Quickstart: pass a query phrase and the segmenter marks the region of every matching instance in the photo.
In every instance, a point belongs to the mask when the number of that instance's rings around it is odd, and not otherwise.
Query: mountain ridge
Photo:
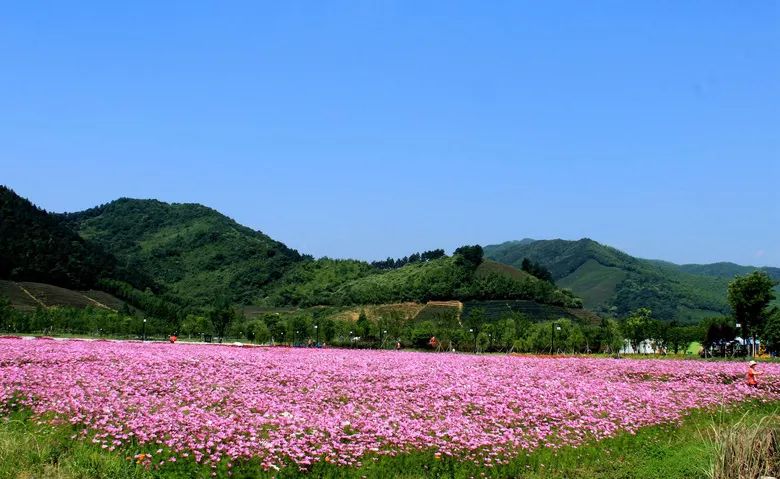
[[[539,240],[522,244],[512,241],[485,247],[486,257],[518,267],[526,257],[549,269],[558,285],[569,288],[583,299],[585,306],[604,314],[623,316],[638,307],[650,307],[658,318],[688,322],[692,322],[703,317],[728,314],[730,309],[726,299],[726,289],[729,280],[738,274],[744,274],[757,269],[767,271],[774,279],[780,279],[780,269],[771,267],[757,268],[724,262],[707,265],[679,265],[667,261],[638,258],[610,246],[601,244],[589,238],[583,238],[578,240]]]

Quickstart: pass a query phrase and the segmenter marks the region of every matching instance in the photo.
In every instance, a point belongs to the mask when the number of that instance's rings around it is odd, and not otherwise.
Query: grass
[[[536,278],[526,272],[506,264],[497,262],[487,259],[485,259],[477,268],[475,272],[477,277],[483,277],[492,273],[496,273],[507,276],[517,280],[535,279]]]
[[[569,275],[556,281],[559,286],[571,289],[574,293],[581,297],[586,308],[595,308],[608,302],[614,295],[617,287],[627,276],[626,271],[615,267],[604,266],[593,259],[589,259]]]
[[[713,451],[713,460],[707,476],[711,479],[748,479],[762,477],[774,477],[780,474],[780,425],[777,414],[772,414],[756,420],[751,419],[746,416],[734,423],[721,424],[717,423],[712,426],[708,439]]]
[[[712,472],[723,451],[723,437],[742,437],[741,428],[759,427],[776,421],[779,404],[748,403],[727,410],[694,412],[679,425],[668,425],[645,428],[634,434],[624,433],[616,437],[577,448],[541,449],[514,459],[510,464],[488,468],[450,458],[437,459],[432,451],[403,454],[396,457],[368,457],[360,468],[341,468],[319,462],[304,474],[309,477],[326,478],[482,478],[524,477],[529,479],[556,478],[628,479],[728,478],[741,476],[713,476]],[[25,411],[17,411],[0,421],[0,478],[118,478],[158,478],[211,477],[212,469],[183,460],[158,470],[145,468],[128,459],[143,449],[135,447],[109,452],[101,449],[89,442],[71,439],[76,429],[69,426],[52,426],[38,423]],[[290,466],[278,472],[266,473],[252,462],[234,465],[231,477],[269,477],[286,478],[303,476],[304,472]],[[217,470],[217,477],[227,477],[227,468],[222,464]]]

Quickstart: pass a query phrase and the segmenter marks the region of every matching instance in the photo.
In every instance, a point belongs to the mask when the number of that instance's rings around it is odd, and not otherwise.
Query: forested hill
[[[37,207],[5,186],[0,186],[0,258],[0,279],[8,279],[18,281],[33,281],[49,283],[68,288],[87,289],[94,287],[101,278],[121,279],[145,287],[145,281],[139,276],[126,271],[117,265],[116,258],[98,246],[87,241],[61,223],[59,218]]]
[[[243,226],[213,209],[197,204],[170,204],[159,201],[122,198],[113,202],[80,212],[61,215],[65,222],[83,237],[95,242],[119,258],[120,262],[128,267],[142,271],[164,286],[169,293],[192,305],[206,305],[212,303],[218,294],[231,301],[249,303],[261,295],[261,290],[280,278],[303,258],[298,252],[258,231]]]
[[[549,270],[558,286],[569,288],[577,295],[583,298],[585,306],[600,312],[621,316],[638,307],[649,307],[656,318],[689,322],[708,316],[727,314],[729,310],[726,298],[727,283],[734,275],[754,270],[748,267],[728,268],[728,274],[706,274],[725,270],[714,265],[691,265],[681,266],[665,262],[636,258],[618,250],[589,239],[582,239],[578,241],[554,240],[511,242],[485,247],[486,257],[503,263],[520,267],[524,257],[538,263]]]

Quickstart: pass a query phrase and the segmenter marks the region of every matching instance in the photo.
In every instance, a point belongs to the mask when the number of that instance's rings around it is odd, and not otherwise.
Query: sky
[[[0,12],[0,182],[49,211],[79,211],[123,196],[205,204],[302,252],[317,256],[377,259],[437,248],[450,251],[463,244],[495,244],[514,239],[591,238],[637,256],[683,263],[736,262],[742,264],[780,266],[780,1],[378,2],[13,2]]]

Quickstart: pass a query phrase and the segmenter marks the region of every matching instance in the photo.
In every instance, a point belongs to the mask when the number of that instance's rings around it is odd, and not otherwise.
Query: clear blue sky
[[[0,19],[0,181],[50,211],[77,211],[124,196],[201,203],[314,256],[378,259],[441,246],[449,251],[462,244],[488,244],[523,238],[592,238],[638,256],[681,262],[727,261],[780,267],[780,1],[636,2],[586,2],[197,2],[17,2],[4,6]]]

